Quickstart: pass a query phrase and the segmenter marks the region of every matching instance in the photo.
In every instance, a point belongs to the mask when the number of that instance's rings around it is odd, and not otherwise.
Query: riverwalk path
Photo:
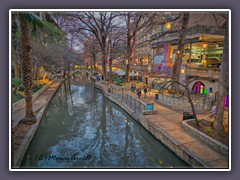
[[[195,168],[212,168],[229,169],[229,163],[228,156],[219,151],[214,149],[199,139],[188,132],[183,128],[182,124],[182,120],[183,116],[182,113],[160,105],[154,102],[154,96],[148,94],[145,99],[143,94],[140,99],[143,103],[154,103],[154,109],[157,110],[157,114],[143,115],[134,110],[133,106],[126,100],[126,103],[124,104],[125,99],[129,98],[131,96],[137,98],[136,93],[129,91],[123,91],[116,89],[111,88],[110,92],[108,91],[109,85],[105,84],[101,82],[95,82],[95,86],[103,91],[106,97],[113,101],[127,111],[146,129],[164,144],[181,158],[187,162]]]
[[[41,94],[40,94],[37,98],[33,103],[33,112],[37,111],[47,104],[51,98],[53,94],[59,86],[61,84],[62,80],[56,80],[54,83],[49,86],[47,90],[46,90]],[[12,119],[13,127],[15,127],[25,116],[26,108],[24,105],[22,108],[15,110],[17,111],[12,112]]]

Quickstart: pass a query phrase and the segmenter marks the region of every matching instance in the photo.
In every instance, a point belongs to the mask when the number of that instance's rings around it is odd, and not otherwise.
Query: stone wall
[[[175,109],[179,109],[183,111],[193,112],[192,111],[192,109],[187,97],[175,97],[163,94],[158,94],[158,100],[156,100],[156,103],[170,107]],[[201,97],[193,97],[192,99],[195,109],[196,112],[199,113],[206,113],[210,111],[212,107],[212,100],[207,98]]]
[[[33,94],[32,99],[33,103],[37,98],[40,94],[41,94],[47,89],[48,89],[49,86],[53,84],[54,81],[50,81],[49,83],[44,86],[38,91],[34,94]],[[25,105],[25,99],[23,99],[19,101],[14,103],[12,106],[12,110],[13,112],[19,109],[24,107]]]
[[[187,122],[192,121],[196,121],[191,119],[192,120],[187,120],[183,121],[183,124],[182,124],[185,129],[189,132],[195,136],[196,136],[201,139],[204,143],[209,145],[215,149],[215,150],[219,151],[228,156],[228,150],[229,150],[227,146],[216,140],[207,135],[187,124]]]

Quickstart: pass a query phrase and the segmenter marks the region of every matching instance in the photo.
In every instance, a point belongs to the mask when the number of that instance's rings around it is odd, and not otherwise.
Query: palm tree
[[[31,48],[30,43],[30,36],[29,38],[30,32],[30,24],[32,27],[32,31],[35,35],[35,33],[38,27],[42,29],[44,26],[46,30],[51,31],[51,33],[58,35],[61,35],[62,31],[61,33],[53,24],[46,21],[43,21],[38,18],[35,14],[28,12],[23,12],[19,13],[20,26],[21,34],[22,57],[22,76],[23,80],[24,90],[26,105],[26,111],[25,118],[20,122],[26,124],[31,124],[36,122],[36,117],[35,117],[33,112],[32,95],[32,81],[33,77],[32,72],[32,65],[30,53]]]
[[[22,120],[22,123],[30,124],[36,122],[36,117],[34,116],[32,104],[32,73],[31,68],[32,68],[31,64],[30,49],[31,49],[30,44],[29,32],[30,30],[29,26],[29,22],[28,18],[30,14],[26,13],[19,13],[20,23],[21,35],[22,55],[22,72],[23,80],[24,90],[26,105],[26,110],[25,119]]]

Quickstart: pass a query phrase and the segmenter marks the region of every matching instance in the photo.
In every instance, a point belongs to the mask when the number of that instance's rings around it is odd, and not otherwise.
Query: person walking
[[[133,92],[134,92],[136,87],[135,83],[133,83]]]
[[[147,91],[147,87],[144,87],[144,94],[145,96],[144,97],[146,98]]]
[[[137,95],[140,100],[141,93],[141,89],[139,87],[137,90]]]

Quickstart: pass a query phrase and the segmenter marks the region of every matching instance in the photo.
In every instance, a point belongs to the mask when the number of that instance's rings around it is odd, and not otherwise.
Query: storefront
[[[208,94],[207,89],[204,83],[200,81],[199,81],[195,83],[192,88],[192,91],[197,94],[202,94],[207,95]]]

